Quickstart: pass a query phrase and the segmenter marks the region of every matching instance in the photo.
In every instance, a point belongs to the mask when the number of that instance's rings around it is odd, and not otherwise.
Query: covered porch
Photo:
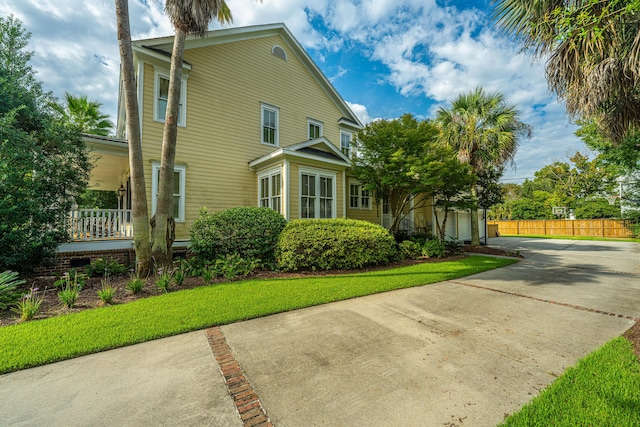
[[[131,240],[133,235],[131,216],[131,206],[129,172],[128,145],[126,140],[109,137],[84,134],[83,139],[91,153],[94,166],[91,172],[88,190],[94,190],[93,194],[103,195],[87,202],[84,206],[74,208],[69,214],[66,229],[71,242],[81,242],[105,240]]]

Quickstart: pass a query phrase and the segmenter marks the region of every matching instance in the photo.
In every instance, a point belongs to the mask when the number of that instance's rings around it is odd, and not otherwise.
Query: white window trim
[[[178,218],[173,218],[177,222],[185,222],[186,194],[186,166],[182,165],[174,165],[174,172],[179,172],[180,180],[180,204],[178,210]],[[152,215],[155,214],[157,205],[158,181],[158,173],[160,169],[160,162],[152,162]]]
[[[319,121],[312,119],[308,118],[307,121],[307,126],[308,140],[312,139],[309,131],[310,125],[314,125],[319,127],[319,137],[321,137],[324,135],[323,132],[323,123]]]
[[[258,174],[258,197],[257,206],[261,206],[261,193],[260,195],[261,187],[261,180],[268,177],[269,179],[269,196],[267,197],[269,201],[269,208],[271,208],[271,200],[274,196],[271,195],[271,177],[276,175],[280,175],[280,185],[281,183],[280,192],[280,214],[284,214],[283,193],[284,193],[283,176],[283,172],[281,167],[276,168],[265,171]]]
[[[279,121],[279,107],[274,106],[266,103],[261,102],[260,117],[260,138],[261,144],[266,145],[272,147],[279,147],[279,132],[280,128]],[[274,111],[276,115],[275,143],[273,144],[264,141],[264,110]]]
[[[302,219],[302,205],[301,201],[302,197],[302,175],[312,175],[316,176],[316,192],[314,210],[314,212],[318,215],[312,219],[319,219],[320,207],[320,177],[331,178],[332,180],[332,189],[333,199],[331,218],[336,218],[337,202],[337,195],[336,188],[337,174],[336,172],[319,169],[307,168],[300,168],[299,171],[298,202],[299,206],[298,217]]]
[[[363,185],[359,182],[355,180],[349,180],[348,185],[348,203],[349,209],[354,210],[372,210],[372,201],[371,192],[369,189],[369,196],[367,196],[369,203],[367,207],[363,207],[362,199],[364,197],[362,193],[363,191]],[[351,207],[351,186],[353,185],[357,186],[358,190],[357,199],[357,207]]]
[[[342,141],[342,136],[344,135],[348,135],[349,137],[349,154],[347,157],[351,158],[352,157],[354,152],[353,147],[353,133],[349,131],[340,129],[340,151],[344,154],[343,150]]]
[[[154,97],[153,101],[154,121],[164,123],[164,119],[159,118],[158,100],[160,77],[169,80],[169,73],[164,71],[154,70]],[[182,107],[179,112],[178,122],[178,126],[182,127],[186,127],[186,114],[187,106],[186,102],[187,96],[187,77],[183,76],[181,81],[180,98],[180,103]]]

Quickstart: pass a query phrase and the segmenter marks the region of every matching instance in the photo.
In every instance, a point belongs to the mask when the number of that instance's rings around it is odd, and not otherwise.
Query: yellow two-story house
[[[286,219],[346,217],[367,220],[389,227],[392,219],[386,203],[376,204],[370,194],[348,174],[354,136],[363,125],[344,100],[283,23],[211,31],[203,38],[188,38],[185,45],[175,162],[174,215],[176,226],[176,246],[187,246],[190,228],[204,206],[211,212],[239,206],[266,206],[282,214]],[[123,95],[121,90],[116,137],[84,136],[96,159],[89,188],[118,192],[118,209],[79,209],[71,214],[69,224],[72,242],[61,246],[59,250],[78,265],[89,262],[87,251],[94,251],[92,256],[107,255],[127,261],[132,255],[130,215],[129,166]],[[172,36],[133,41],[133,49],[141,123],[141,132],[148,204],[153,215],[156,205],[163,128],[168,94],[170,60],[173,40]],[[431,205],[410,211],[402,228],[414,231],[431,231],[434,217]]]
[[[363,125],[344,100],[283,23],[210,31],[204,38],[188,38],[185,46],[175,166],[174,212],[177,242],[188,240],[190,227],[202,207],[215,211],[240,206],[267,206],[282,214],[286,219],[356,217],[381,223],[381,212],[367,192],[347,174],[354,136]],[[130,215],[128,147],[126,141],[124,104],[121,92],[116,138],[84,136],[97,157],[89,188],[119,191],[119,209],[109,212],[76,212],[72,217],[73,239],[93,242],[131,238],[131,231],[127,221]],[[149,208],[155,212],[164,120],[168,93],[170,55],[174,40],[169,37],[133,41],[133,48],[141,122],[142,145]],[[78,251],[84,246],[69,245],[65,250]],[[128,244],[111,242],[111,249]]]

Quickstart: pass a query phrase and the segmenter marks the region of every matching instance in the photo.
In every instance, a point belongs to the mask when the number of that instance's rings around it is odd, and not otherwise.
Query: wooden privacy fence
[[[627,238],[632,237],[631,226],[633,222],[626,220],[602,219],[593,219],[591,220],[489,220],[488,225],[495,224],[498,226],[498,232],[503,235],[538,235],[561,236],[581,236],[598,237]]]

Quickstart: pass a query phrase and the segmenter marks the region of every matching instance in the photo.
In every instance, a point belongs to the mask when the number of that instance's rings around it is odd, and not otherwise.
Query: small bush
[[[397,253],[396,244],[392,235],[384,227],[368,222],[349,219],[324,219],[320,220],[296,220],[289,222],[281,234],[278,244],[278,265],[283,271],[346,269],[360,268],[367,265],[385,264],[393,260]]]
[[[423,255],[431,258],[435,257],[436,258],[443,258],[446,254],[446,248],[445,243],[439,240],[427,240],[422,248],[422,253]]]
[[[69,283],[62,290],[58,292],[58,296],[60,301],[64,304],[64,306],[70,309],[73,308],[79,296],[79,288]]]
[[[0,310],[4,310],[16,304],[20,299],[21,293],[15,289],[26,281],[18,278],[18,273],[8,270],[0,273]]]
[[[89,277],[96,277],[108,275],[115,275],[124,274],[127,270],[127,266],[120,264],[117,260],[111,259],[99,258],[94,261],[85,269],[86,273]]]
[[[239,255],[227,255],[226,257],[217,259],[214,265],[216,272],[221,276],[228,280],[234,279],[239,276],[246,276],[256,269],[260,264],[260,260],[249,260],[241,258]]]
[[[106,280],[102,280],[102,284],[101,288],[97,293],[101,300],[105,304],[111,304],[115,295],[115,288],[111,285],[109,281],[105,279]]]
[[[10,309],[17,314],[23,322],[31,320],[36,316],[40,309],[40,307],[44,300],[44,290],[42,293],[38,293],[38,288],[34,288],[32,287],[29,292],[22,296],[21,300],[17,302],[16,306]]]
[[[198,257],[204,260],[212,260],[229,255],[236,254],[245,259],[260,259],[266,261],[273,260],[279,236],[286,224],[284,217],[271,209],[263,207],[238,207],[209,214],[204,207],[201,211],[199,219],[195,221],[190,230],[191,236],[191,251]]]
[[[404,259],[417,259],[422,255],[421,246],[419,243],[412,240],[405,240],[399,244],[399,250],[400,256]]]
[[[88,276],[86,274],[79,272],[74,269],[72,269],[64,273],[62,277],[54,282],[54,286],[59,289],[63,289],[69,287],[74,287],[79,289],[77,290],[81,290],[84,288]]]
[[[463,242],[462,242],[458,240],[451,240],[449,241],[445,241],[445,250],[447,255],[458,255],[463,253]]]
[[[173,269],[165,269],[159,268],[155,282],[156,287],[162,292],[167,293],[172,289],[175,282],[173,277],[174,271]]]
[[[132,277],[125,285],[128,290],[134,295],[139,294],[142,290],[146,282],[142,279],[137,277]]]

